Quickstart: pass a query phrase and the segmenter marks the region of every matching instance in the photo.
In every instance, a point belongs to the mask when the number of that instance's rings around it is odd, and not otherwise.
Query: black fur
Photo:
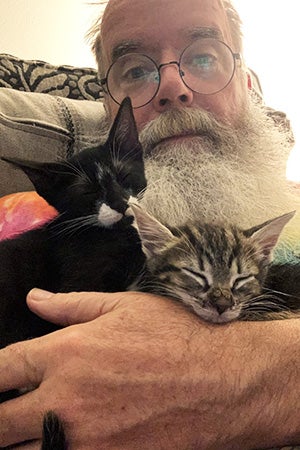
[[[300,318],[300,264],[293,264],[287,263],[277,264],[279,263],[270,265],[264,285],[264,289],[267,291],[273,292],[280,308],[281,305],[284,310],[298,313]]]
[[[7,158],[2,158],[25,172],[33,183],[38,193],[57,209],[59,215],[52,221],[38,229],[29,231],[15,238],[0,242],[0,256],[2,263],[0,267],[0,348],[12,343],[43,335],[58,328],[51,324],[31,313],[26,303],[26,294],[35,287],[55,292],[86,291],[103,291],[107,292],[124,291],[134,280],[143,266],[144,258],[136,230],[131,226],[133,219],[125,215],[128,203],[129,196],[137,196],[146,186],[142,148],[138,140],[138,135],[129,99],[124,99],[105,144],[93,149],[85,150],[65,161],[53,163],[39,163]],[[42,449],[64,449],[65,445],[59,422],[53,412],[45,415],[44,426],[44,437]],[[122,215],[120,220],[107,226],[98,222],[99,207],[104,203]],[[0,394],[0,403],[17,395],[16,390]],[[83,217],[91,220],[82,221]]]
[[[45,414],[44,418],[43,427],[43,438],[41,450],[66,450],[67,446],[64,430],[61,422],[53,411],[50,411]]]

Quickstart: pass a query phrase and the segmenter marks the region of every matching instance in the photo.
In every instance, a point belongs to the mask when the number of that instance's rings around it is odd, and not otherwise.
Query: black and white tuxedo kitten
[[[41,196],[59,212],[58,216],[52,221],[37,229],[29,231],[15,238],[0,242],[0,256],[2,263],[0,269],[0,348],[14,342],[43,335],[58,328],[33,314],[26,305],[26,294],[34,287],[56,292],[85,291],[102,291],[106,292],[123,291],[134,281],[144,264],[144,256],[136,230],[131,226],[133,219],[125,214],[128,207],[128,201],[140,195],[146,187],[142,147],[139,142],[130,100],[124,99],[111,129],[106,143],[95,148],[85,150],[64,161],[49,163],[40,163],[18,159],[2,158],[25,172]],[[42,449],[57,450],[65,448],[64,432],[56,415],[50,412],[45,417]],[[0,403],[19,394],[15,390],[0,394]]]
[[[146,187],[142,149],[140,144],[129,98],[125,99],[120,108],[105,144],[96,148],[84,150],[65,161],[49,163],[40,163],[6,158],[2,158],[25,172],[33,183],[37,191],[48,203],[56,208],[59,214],[54,220],[37,229],[29,231],[15,238],[0,242],[0,256],[2,263],[0,269],[0,348],[14,342],[44,335],[55,327],[30,312],[25,301],[27,294],[34,286],[54,292],[87,291],[124,291],[132,283],[144,262],[144,258],[136,231],[131,225],[133,218],[125,215],[130,197],[137,197]]]

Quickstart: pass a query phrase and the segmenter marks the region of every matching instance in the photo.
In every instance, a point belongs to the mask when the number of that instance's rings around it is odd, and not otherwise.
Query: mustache
[[[227,125],[218,121],[210,112],[190,107],[189,108],[171,109],[164,112],[144,126],[140,133],[140,140],[146,154],[151,152],[151,150],[164,140],[176,136],[193,136],[203,138],[211,143],[217,151],[224,143],[234,146],[237,144],[236,131],[232,125]]]

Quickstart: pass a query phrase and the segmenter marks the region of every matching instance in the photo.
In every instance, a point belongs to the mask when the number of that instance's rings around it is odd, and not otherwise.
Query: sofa
[[[42,61],[31,61],[23,60],[12,55],[0,54],[0,156],[18,157],[40,161],[52,161],[66,157],[83,149],[97,145],[102,132],[100,119],[103,115],[102,89],[97,77],[96,69],[67,66],[54,66]],[[10,237],[40,224],[54,216],[54,212],[33,190],[33,186],[25,175],[0,159],[0,239]]]
[[[101,131],[99,117],[103,114],[102,91],[95,69],[87,68],[77,68],[69,66],[54,66],[42,61],[25,61],[10,55],[0,54],[0,156],[15,156],[39,160],[50,161],[67,156],[84,148],[98,144]],[[0,165],[0,196],[19,191],[32,190],[32,185],[23,174],[17,172],[1,160]]]

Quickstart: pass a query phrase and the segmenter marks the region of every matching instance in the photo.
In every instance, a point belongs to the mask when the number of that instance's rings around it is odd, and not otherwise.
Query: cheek
[[[104,107],[107,114],[109,118],[111,123],[112,123],[115,118],[118,111],[120,105],[119,105],[113,101],[110,97],[106,95],[104,98]]]
[[[134,115],[138,130],[139,133],[142,130],[144,126],[154,119],[159,115],[154,109],[151,105],[151,103],[149,103],[149,104],[143,107],[134,110]]]
[[[193,106],[198,106],[203,109],[212,113],[216,118],[222,122],[234,125],[239,120],[241,112],[243,112],[249,100],[247,86],[248,85],[238,78],[233,80],[224,90],[216,94],[210,95],[206,95],[194,94],[194,99]]]
[[[156,116],[152,110],[152,108],[147,105],[141,108],[135,109],[134,110],[134,115],[137,127],[139,132],[140,132],[144,125],[146,124],[157,116],[157,113]],[[109,118],[111,123],[113,122],[116,116],[120,106],[109,97],[108,97],[104,99],[104,104],[106,112]]]

